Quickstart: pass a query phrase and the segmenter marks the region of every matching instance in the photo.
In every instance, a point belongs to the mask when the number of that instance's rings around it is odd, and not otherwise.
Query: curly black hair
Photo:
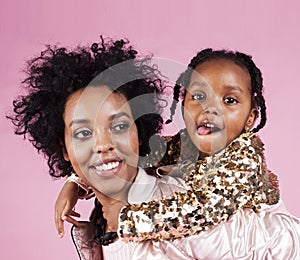
[[[209,48],[198,52],[196,56],[192,58],[188,67],[179,77],[174,87],[173,92],[173,102],[170,109],[171,113],[170,119],[166,122],[168,123],[171,122],[177,105],[179,101],[180,96],[182,96],[184,100],[187,89],[190,83],[191,74],[199,64],[203,63],[210,60],[220,59],[224,59],[232,61],[249,72],[251,79],[251,85],[252,107],[257,108],[260,113],[260,121],[258,125],[253,129],[253,132],[257,132],[266,125],[266,107],[265,100],[263,94],[263,81],[262,74],[260,70],[255,64],[251,56],[240,52],[236,52],[224,50],[214,50]]]
[[[160,115],[162,110],[159,100],[164,87],[160,77],[160,73],[155,66],[151,64],[151,56],[138,57],[138,52],[130,46],[128,40],[114,40],[100,36],[101,42],[95,43],[90,47],[82,47],[78,46],[71,51],[66,48],[48,45],[44,51],[27,63],[26,78],[20,85],[26,90],[26,94],[17,98],[13,102],[13,113],[7,116],[15,126],[15,133],[28,139],[38,151],[45,155],[48,162],[50,175],[57,178],[69,175],[73,170],[70,162],[65,160],[63,156],[64,140],[64,126],[63,115],[66,101],[72,93],[89,85],[101,84],[106,85],[114,91],[120,92],[129,100],[142,95],[149,94],[147,100],[143,99],[139,103],[139,98],[136,98],[134,103],[139,109],[131,108],[137,128],[140,142],[140,155],[144,157],[149,151],[149,139],[162,129],[163,120]],[[126,66],[116,65],[125,62]],[[107,71],[111,73],[103,73]]]

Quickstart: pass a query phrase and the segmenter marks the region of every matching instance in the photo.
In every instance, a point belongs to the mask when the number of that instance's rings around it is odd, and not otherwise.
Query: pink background
[[[121,1],[104,0],[100,1],[64,0],[41,1],[37,0],[14,0],[6,1],[2,0],[0,11],[1,44],[0,53],[0,65],[1,143],[0,147],[1,159],[0,169],[2,182],[0,193],[1,210],[0,219],[0,231],[1,259],[78,259],[68,233],[70,226],[66,227],[67,233],[64,239],[59,239],[56,233],[53,218],[54,203],[63,181],[52,181],[48,175],[46,162],[42,156],[37,154],[28,142],[13,134],[13,129],[9,121],[4,118],[6,113],[10,110],[12,100],[19,92],[18,86],[24,75],[22,71],[26,60],[41,51],[46,43],[74,46],[79,43],[84,44],[97,41],[100,34],[113,37],[127,37],[142,52],[186,63],[191,59],[198,50],[207,47],[236,49],[253,55],[254,59],[263,72],[265,83],[268,112],[268,122],[261,134],[266,144],[268,165],[280,178],[281,193],[288,209],[295,215],[300,216],[299,189],[300,178],[298,167],[298,148],[300,144],[300,118],[299,114],[300,90],[299,70],[300,52],[300,30],[299,1],[261,1],[257,0],[241,1],[198,1],[170,1],[153,0],[148,2],[139,0]],[[78,209],[86,216],[91,203],[80,203]]]

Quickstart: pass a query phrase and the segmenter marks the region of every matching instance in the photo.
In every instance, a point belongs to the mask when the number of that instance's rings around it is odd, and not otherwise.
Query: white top
[[[134,182],[130,188],[128,194],[128,200],[129,204],[146,202],[151,200],[154,192],[156,182],[156,178],[147,174],[142,168],[139,168],[136,178]],[[132,257],[135,246],[135,244],[131,243],[125,243],[119,238],[117,241],[107,246],[103,246],[103,251],[104,259],[111,260],[118,260],[133,259]]]

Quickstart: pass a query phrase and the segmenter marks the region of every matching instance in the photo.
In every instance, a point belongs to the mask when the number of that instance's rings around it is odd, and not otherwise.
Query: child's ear
[[[255,108],[254,108],[251,110],[245,125],[245,130],[248,131],[253,127],[255,123],[257,118],[258,118],[258,110]]]

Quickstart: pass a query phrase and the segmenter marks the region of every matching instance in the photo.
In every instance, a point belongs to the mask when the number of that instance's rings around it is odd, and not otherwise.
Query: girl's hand
[[[107,227],[106,232],[116,232],[118,231],[118,227],[119,215],[122,208],[128,204],[128,203],[121,200],[119,200],[109,197],[106,196],[101,193],[95,192],[97,198],[102,205],[103,216],[107,221]]]
[[[76,205],[78,198],[78,185],[73,182],[69,182],[65,184],[64,185],[56,201],[55,206],[55,222],[56,228],[61,239],[64,235],[64,221],[66,221],[77,226],[78,226],[78,221],[77,221],[72,217],[80,217],[80,214],[75,211],[74,206]]]
[[[112,204],[103,205],[103,215],[104,217],[107,221],[107,228],[106,232],[116,232],[118,231],[118,227],[119,215],[122,208],[128,204],[128,203],[123,201],[119,201],[115,200]]]

